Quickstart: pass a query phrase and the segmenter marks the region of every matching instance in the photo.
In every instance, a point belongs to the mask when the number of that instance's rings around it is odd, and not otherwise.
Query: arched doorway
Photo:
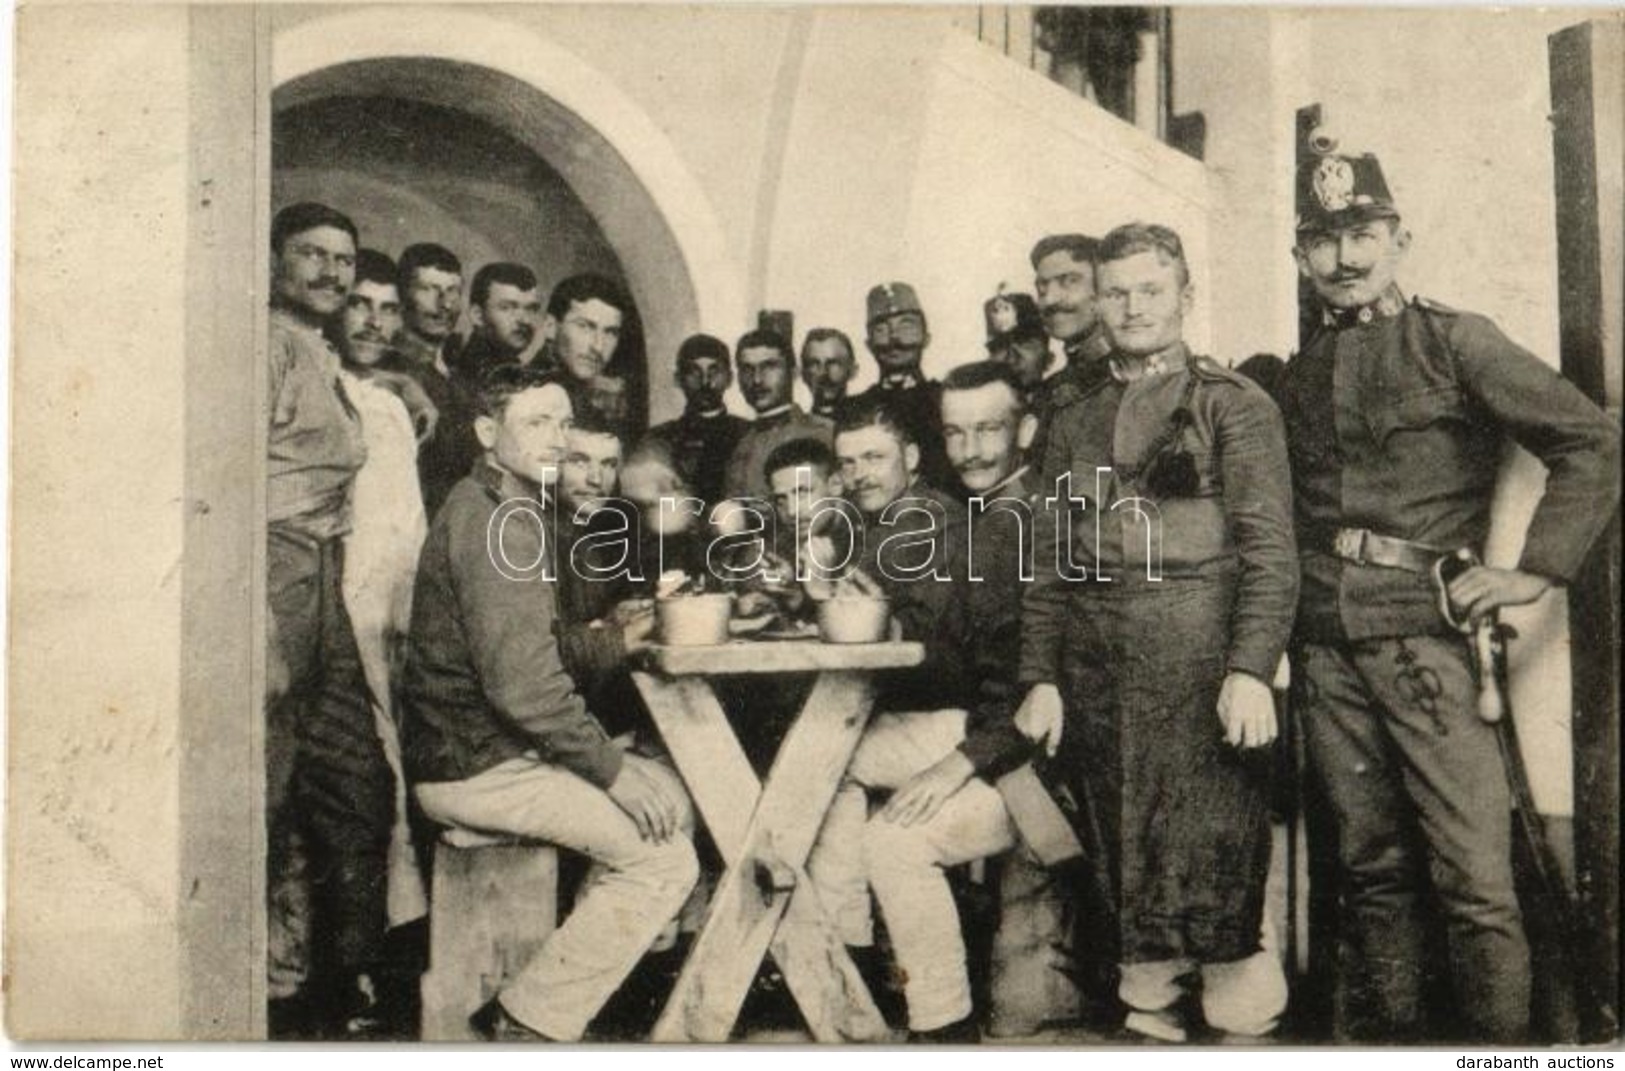
[[[463,185],[458,196],[446,196],[457,161],[441,158],[437,179],[410,188],[388,166],[340,176],[333,160],[326,177],[339,180],[338,191],[366,195],[368,210],[345,206],[383,235],[404,234],[412,214],[470,240],[462,253],[470,271],[496,252],[523,261],[529,250],[545,285],[575,270],[608,270],[624,279],[639,309],[648,361],[648,413],[657,420],[677,413],[681,404],[666,368],[682,338],[706,325],[743,323],[743,291],[708,201],[665,136],[611,81],[548,40],[496,17],[460,15],[451,35],[442,16],[407,9],[394,12],[387,24],[359,11],[303,22],[277,34],[273,42],[273,116],[320,117],[331,124],[362,106],[414,124],[404,140],[459,126],[460,146],[500,162],[490,181]],[[277,192],[305,189],[314,175],[293,175],[273,158]],[[351,161],[379,160],[389,147],[376,139],[367,147],[353,140]],[[514,224],[492,227],[507,211]],[[413,239],[448,241],[423,232]]]

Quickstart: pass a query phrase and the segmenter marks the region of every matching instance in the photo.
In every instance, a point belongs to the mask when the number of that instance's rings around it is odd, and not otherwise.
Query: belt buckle
[[[1334,536],[1333,547],[1335,555],[1362,565],[1365,561],[1364,550],[1368,531],[1364,529],[1339,528]]]

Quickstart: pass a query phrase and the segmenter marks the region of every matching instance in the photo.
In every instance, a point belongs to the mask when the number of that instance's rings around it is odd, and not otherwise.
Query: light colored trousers
[[[690,839],[682,834],[663,844],[643,840],[631,818],[603,790],[565,769],[527,756],[506,761],[462,782],[419,783],[415,792],[426,814],[436,822],[484,833],[503,833],[543,840],[586,855],[594,863],[571,913],[500,996],[505,1011],[527,1026],[559,1041],[579,1041],[590,1021],[682,907],[698,878],[698,865]],[[684,801],[683,828],[692,830],[692,812],[677,774],[659,765]]]
[[[867,820],[865,788],[895,789],[947,755],[964,740],[966,713],[960,710],[877,715],[863,736],[809,862],[809,872],[844,941],[852,946],[873,944],[866,884],[872,887],[888,927],[907,1002],[910,1028],[921,1032],[954,1023],[972,1013],[963,928],[943,869],[1007,851],[1017,844],[1017,835],[998,792],[982,779],[973,777],[927,822],[905,827],[877,815]]]
[[[1288,990],[1271,922],[1267,913],[1263,923],[1263,949],[1249,957],[1232,962],[1199,964],[1189,959],[1121,964],[1119,998],[1133,1010],[1160,1013],[1171,1007],[1183,994],[1182,978],[1199,970],[1202,987],[1201,1006],[1207,1025],[1237,1036],[1263,1036],[1274,1030],[1287,1002]]]

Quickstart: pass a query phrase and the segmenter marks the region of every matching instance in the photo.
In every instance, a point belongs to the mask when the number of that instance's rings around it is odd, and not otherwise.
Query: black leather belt
[[[1300,542],[1303,547],[1359,564],[1399,569],[1430,575],[1436,560],[1452,552],[1442,548],[1382,535],[1365,528],[1316,528],[1300,534]]]

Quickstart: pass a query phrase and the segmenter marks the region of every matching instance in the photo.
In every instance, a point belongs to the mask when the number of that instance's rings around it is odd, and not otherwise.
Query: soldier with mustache
[[[517,263],[498,262],[483,266],[475,275],[470,292],[469,314],[473,329],[458,358],[458,370],[474,387],[489,369],[499,364],[519,363],[529,350],[537,335],[542,309],[536,276],[529,268]]]
[[[905,423],[921,454],[919,477],[932,487],[957,492],[956,478],[944,448],[940,416],[941,382],[926,378],[922,369],[923,355],[931,340],[928,322],[915,288],[905,282],[890,282],[873,287],[866,297],[866,342],[878,365],[879,381],[851,401],[882,402]]]
[[[1055,234],[1040,239],[1029,255],[1035,275],[1034,289],[1043,325],[1050,338],[1062,344],[1067,360],[1065,368],[1049,373],[1033,390],[1029,406],[1039,421],[1029,455],[1037,462],[1044,457],[1054,412],[1069,404],[1105,374],[1105,359],[1111,348],[1096,302],[1093,263],[1099,239],[1080,234]]]
[[[352,220],[328,206],[305,202],[282,209],[272,224],[267,515],[268,680],[273,684],[265,709],[269,1012],[272,1036],[364,1037],[379,1025],[372,976],[382,956],[385,927],[385,870],[393,807],[391,775],[374,721],[373,700],[343,593],[343,541],[352,529],[354,477],[368,459],[359,415],[341,381],[340,360],[324,333],[346,304],[356,272],[357,230]]]
[[[1424,897],[1433,898],[1447,926],[1447,967],[1464,1027],[1477,1042],[1518,1043],[1529,1028],[1530,956],[1513,880],[1509,791],[1494,727],[1478,717],[1467,643],[1438,610],[1434,563],[1462,548],[1482,554],[1500,465],[1509,438],[1542,461],[1549,475],[1515,568],[1471,567],[1448,585],[1448,599],[1470,620],[1538,600],[1572,580],[1613,511],[1619,491],[1619,433],[1616,423],[1551,368],[1505,336],[1489,319],[1402,293],[1394,278],[1411,241],[1374,155],[1331,155],[1309,159],[1298,174],[1295,261],[1316,295],[1318,322],[1303,351],[1286,364],[1279,389],[1291,458],[1303,585],[1294,643],[1294,668],[1309,755],[1335,819],[1341,871],[1342,937],[1350,953],[1338,1034],[1357,1040],[1406,1041],[1423,1031]]]
[[[376,367],[409,377],[432,403],[440,418],[418,452],[419,481],[426,512],[431,519],[454,484],[467,474],[482,453],[473,431],[475,407],[473,387],[453,373],[460,345],[453,332],[462,310],[463,284],[461,261],[451,251],[434,243],[416,243],[404,249],[398,263],[404,327],[393,352]]]
[[[454,334],[463,306],[463,268],[459,258],[444,246],[426,242],[408,245],[400,255],[399,266],[405,328],[398,348],[412,364],[432,366],[443,377],[449,377],[461,345]]]

